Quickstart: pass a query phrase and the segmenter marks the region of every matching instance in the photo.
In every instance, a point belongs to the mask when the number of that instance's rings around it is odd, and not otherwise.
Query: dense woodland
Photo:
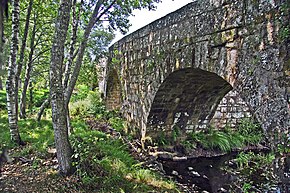
[[[7,163],[1,168],[0,191],[7,192],[77,192],[179,192],[184,187],[158,173],[153,172],[143,165],[148,160],[142,153],[141,143],[138,139],[133,140],[134,136],[126,133],[127,129],[126,122],[120,117],[118,112],[106,110],[102,97],[98,90],[98,62],[101,57],[105,56],[108,46],[114,37],[114,31],[119,30],[125,34],[130,24],[128,19],[134,9],[145,9],[154,10],[156,5],[161,0],[106,0],[91,1],[75,0],[55,0],[51,1],[43,0],[0,0],[0,78],[0,143],[1,150],[5,147],[12,158],[12,163]],[[238,133],[223,133],[210,129],[206,136],[202,133],[194,133],[184,145],[190,148],[202,147],[209,150],[217,149],[223,152],[228,152],[237,147],[248,147],[252,145],[266,144],[258,125],[248,120],[242,124]],[[254,163],[255,169],[268,171],[272,162],[275,158],[274,154],[258,155],[244,153],[239,155],[236,161],[237,171],[247,170],[248,162]],[[238,181],[233,187],[246,192],[253,187],[253,180]],[[289,146],[281,144],[277,153],[282,156],[289,152]],[[170,145],[170,141],[160,138],[159,145]],[[272,174],[266,172],[265,177],[272,179]],[[177,130],[172,137],[173,143],[178,134]]]

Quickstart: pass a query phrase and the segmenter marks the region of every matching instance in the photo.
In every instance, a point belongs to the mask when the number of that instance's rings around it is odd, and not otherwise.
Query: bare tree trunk
[[[33,91],[34,87],[33,89],[34,83],[35,82],[30,81],[29,86],[29,98],[28,109],[30,109],[31,110],[33,106],[34,96],[33,95]]]
[[[50,78],[50,92],[52,112],[52,119],[55,137],[55,140],[57,152],[57,157],[59,165],[60,173],[64,175],[70,175],[73,171],[71,158],[72,152],[71,146],[69,142],[67,125],[66,116],[67,115],[62,82],[63,68],[62,64],[64,59],[64,49],[69,22],[70,15],[71,1],[69,0],[61,0],[57,18],[55,26],[55,31],[51,55]]]
[[[0,0],[0,73],[1,71],[0,78],[0,90],[3,90],[3,81],[1,76],[4,65],[4,52],[3,54],[4,48],[4,17],[5,14],[7,18],[8,16],[8,1],[6,0]]]
[[[8,75],[6,84],[7,98],[7,102],[8,118],[11,137],[11,140],[15,142],[20,145],[23,144],[23,143],[20,137],[18,127],[18,109],[17,111],[18,105],[17,94],[15,93],[19,90],[15,87],[17,86],[16,81],[17,80],[16,75],[16,68],[17,70],[16,60],[18,49],[18,45],[19,23],[19,15],[20,9],[19,4],[19,0],[13,0],[12,3],[13,7],[12,18],[12,36],[11,49],[10,60],[8,68]]]
[[[68,62],[66,64],[64,77],[63,86],[65,88],[67,88],[68,83],[70,74],[71,74],[71,66],[73,62],[75,49],[75,46],[77,38],[77,31],[80,17],[80,13],[81,11],[80,9],[78,15],[76,15],[76,0],[73,0],[72,11],[72,36],[71,41],[69,54],[68,58]]]
[[[63,88],[66,89],[68,84],[69,79],[71,72],[71,66],[73,62],[74,57],[75,47],[74,47],[76,43],[77,37],[77,33],[81,10],[80,9],[78,15],[76,15],[76,0],[73,0],[72,9],[72,36],[71,41],[69,54],[68,58],[68,62],[66,64],[64,77],[63,84]],[[69,135],[72,131],[72,128],[70,122],[69,108],[68,104],[66,104],[67,114],[67,123]],[[67,92],[63,93],[66,94],[66,93]],[[81,3],[82,5],[82,2]]]
[[[34,19],[34,24],[32,32],[32,35],[30,43],[30,50],[28,62],[26,67],[25,78],[24,82],[21,96],[20,101],[20,118],[26,118],[26,94],[28,87],[30,79],[30,76],[32,68],[33,59],[34,49],[35,45],[34,44],[36,33],[36,16]]]
[[[18,81],[20,78],[21,73],[23,64],[25,50],[26,48],[26,44],[29,28],[30,18],[33,4],[33,0],[30,0],[29,5],[27,11],[25,26],[22,42],[22,43],[19,56],[18,64],[16,70],[16,85],[18,90]]]
[[[40,121],[45,109],[48,107],[50,102],[50,98],[47,98],[42,104],[39,111],[37,115],[37,121],[40,122]]]

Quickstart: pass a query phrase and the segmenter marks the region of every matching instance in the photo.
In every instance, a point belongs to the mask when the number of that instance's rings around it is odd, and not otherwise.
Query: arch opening
[[[221,100],[233,87],[225,80],[216,74],[196,68],[185,68],[171,73],[164,81],[159,88],[156,94],[149,113],[147,121],[147,129],[149,132],[153,130],[171,131],[176,127],[180,129],[184,132],[192,131],[198,129],[202,129],[208,126]]]
[[[112,110],[119,109],[121,106],[122,102],[122,98],[121,83],[117,72],[115,69],[111,69],[109,72],[107,81],[106,90],[106,100],[105,98],[106,107],[108,110]]]

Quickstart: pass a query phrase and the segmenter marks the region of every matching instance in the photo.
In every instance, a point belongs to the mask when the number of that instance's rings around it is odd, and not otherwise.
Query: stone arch
[[[115,69],[111,69],[108,74],[108,77],[106,87],[106,98],[105,102],[106,104],[106,108],[109,110],[113,110],[118,109],[121,107],[122,103],[122,94],[121,83],[117,72]]]
[[[211,119],[214,115],[218,105],[223,98],[233,87],[225,80],[219,76],[217,74],[196,68],[186,68],[175,71],[168,76],[161,85],[158,90],[151,106],[147,121],[147,129],[149,132],[156,129],[165,131],[166,130],[170,131],[176,126],[186,132],[186,131],[203,128],[208,125]]]

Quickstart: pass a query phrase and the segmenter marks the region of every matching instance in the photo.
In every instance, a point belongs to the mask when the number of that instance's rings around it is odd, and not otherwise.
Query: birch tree
[[[8,118],[11,137],[11,140],[15,142],[20,145],[24,144],[20,137],[19,131],[18,128],[18,101],[17,94],[18,88],[16,88],[18,84],[15,82],[19,79],[16,76],[17,72],[17,68],[16,59],[17,58],[19,42],[18,43],[19,27],[19,19],[20,11],[19,0],[12,0],[12,5],[13,9],[12,14],[12,36],[11,45],[10,58],[8,68],[8,75],[6,83],[7,101]]]
[[[129,1],[111,0],[106,1],[102,0],[98,0],[95,4],[93,11],[89,19],[87,26],[85,27],[84,34],[81,39],[81,41],[77,57],[75,64],[65,95],[66,104],[68,105],[74,88],[78,78],[83,60],[84,55],[88,40],[91,32],[95,25],[102,25],[104,21],[108,21],[110,29],[113,30],[119,29],[121,32],[125,33],[128,28],[130,24],[128,18],[132,13],[133,9],[143,9],[141,8],[155,9],[154,3],[159,3],[161,0],[131,0]]]

